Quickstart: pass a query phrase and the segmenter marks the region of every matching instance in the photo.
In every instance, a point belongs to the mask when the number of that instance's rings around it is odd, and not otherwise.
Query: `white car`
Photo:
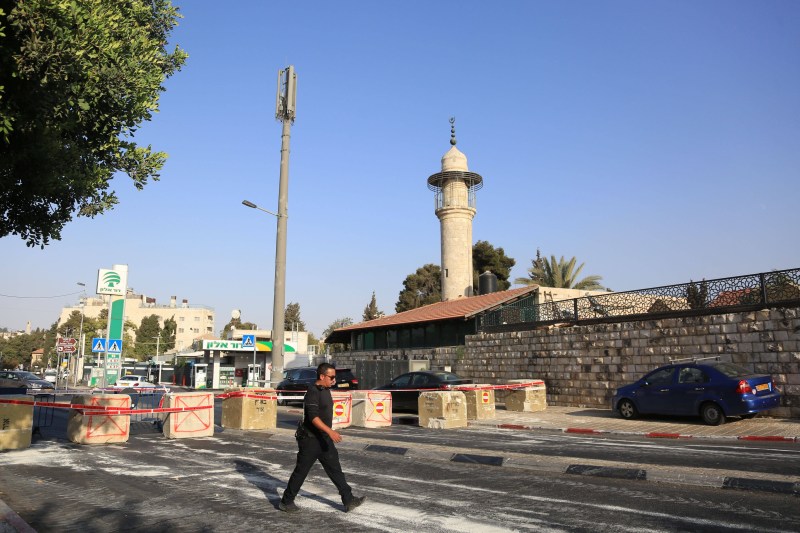
[[[127,375],[119,378],[115,384],[109,387],[113,390],[121,390],[131,388],[139,390],[146,388],[155,388],[155,385],[147,381],[146,377],[141,375]]]

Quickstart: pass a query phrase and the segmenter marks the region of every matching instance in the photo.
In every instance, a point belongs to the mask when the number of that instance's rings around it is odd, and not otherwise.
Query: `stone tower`
[[[471,296],[473,292],[472,261],[472,221],[476,213],[476,191],[482,187],[482,177],[468,170],[467,157],[456,148],[454,118],[451,118],[451,148],[441,159],[441,172],[431,175],[428,179],[428,188],[435,192],[435,213],[440,222],[441,236],[442,301]]]

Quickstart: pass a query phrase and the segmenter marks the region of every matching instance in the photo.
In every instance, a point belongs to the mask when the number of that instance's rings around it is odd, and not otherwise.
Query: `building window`
[[[195,316],[194,319],[194,321],[198,322],[200,321],[200,317],[199,316]]]
[[[179,316],[179,321],[182,322],[185,320],[185,317],[181,316],[180,318]]]
[[[178,328],[178,333],[184,333],[184,328]]]

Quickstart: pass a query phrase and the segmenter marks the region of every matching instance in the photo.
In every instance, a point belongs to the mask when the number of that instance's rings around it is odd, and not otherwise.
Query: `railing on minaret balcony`
[[[441,190],[437,190],[434,197],[435,203],[435,211],[447,207],[468,207],[473,209],[477,209],[477,197],[475,188],[470,188],[468,191],[467,205],[461,205],[461,202],[451,200],[446,206],[444,202],[444,195]]]
[[[467,171],[445,171],[430,176],[428,180],[428,189],[435,191],[435,210],[452,207],[461,207],[477,209],[477,198],[476,191],[483,187],[482,177],[475,173]],[[448,183],[454,181],[460,181],[465,185],[467,190],[466,199],[463,195],[455,194],[445,194]],[[465,198],[467,205],[462,205]],[[447,195],[448,201],[444,202]]]

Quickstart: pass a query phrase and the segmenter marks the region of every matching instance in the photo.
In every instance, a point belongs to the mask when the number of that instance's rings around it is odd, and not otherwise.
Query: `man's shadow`
[[[242,475],[246,481],[261,490],[277,511],[281,496],[278,492],[278,488],[285,489],[286,485],[286,481],[280,480],[266,473],[259,467],[248,461],[236,458],[235,462],[236,471]],[[305,497],[335,507],[341,507],[337,503],[326,498],[301,490],[300,493]]]

